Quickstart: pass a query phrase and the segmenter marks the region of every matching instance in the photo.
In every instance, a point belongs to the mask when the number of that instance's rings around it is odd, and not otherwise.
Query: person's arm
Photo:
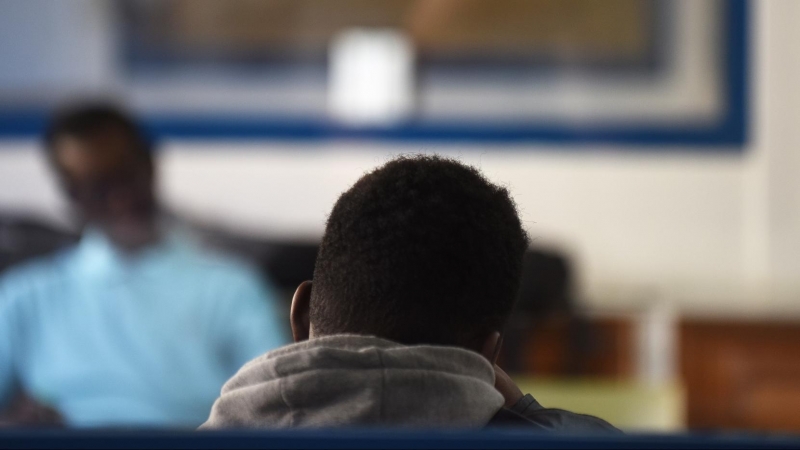
[[[33,303],[29,287],[29,273],[17,272],[13,276],[8,274],[0,278],[0,428],[13,427],[48,426],[60,426],[64,423],[58,412],[25,393],[20,384],[20,352],[25,349],[25,338],[24,333],[31,318],[30,310],[25,309]]]
[[[503,396],[505,400],[504,408],[510,408],[519,402],[524,396],[522,392],[508,374],[495,364],[494,366],[495,374],[495,387]]]
[[[15,353],[18,349],[17,336],[18,317],[16,317],[16,306],[12,297],[10,288],[6,279],[0,279],[0,411],[4,410],[9,407],[15,392],[16,370]]]
[[[503,396],[505,400],[504,408],[531,421],[544,429],[558,431],[606,433],[621,433],[621,431],[602,419],[584,414],[578,414],[563,410],[542,407],[530,394],[524,394],[514,382],[499,366],[495,365],[495,387]]]

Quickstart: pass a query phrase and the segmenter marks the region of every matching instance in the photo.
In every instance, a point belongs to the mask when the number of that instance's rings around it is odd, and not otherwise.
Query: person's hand
[[[7,409],[0,412],[0,428],[19,427],[58,427],[63,426],[63,420],[60,414],[54,409],[37,401],[31,397],[20,393],[11,403]]]
[[[505,400],[504,407],[511,407],[517,403],[524,395],[517,385],[514,382],[500,367],[495,364],[494,366],[495,374],[495,387],[503,396]]]

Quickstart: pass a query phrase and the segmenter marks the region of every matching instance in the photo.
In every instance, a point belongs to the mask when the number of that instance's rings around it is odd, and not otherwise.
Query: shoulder
[[[0,274],[0,294],[4,297],[17,297],[36,293],[61,289],[69,276],[70,262],[73,258],[76,248],[72,247],[48,256],[38,258],[13,266]]]
[[[0,274],[0,327],[16,328],[18,332],[23,328],[28,327],[29,321],[54,304],[62,301],[71,281],[69,268],[72,255],[72,250],[65,250],[50,256],[34,259],[12,267]]]
[[[602,419],[588,415],[575,413],[560,409],[542,407],[528,394],[511,408],[504,408],[496,414],[489,426],[507,426],[532,428],[544,431],[579,433],[621,433],[621,431]]]
[[[603,419],[589,415],[570,412],[565,410],[550,408],[543,408],[539,410],[527,413],[524,417],[529,420],[545,426],[546,428],[554,431],[598,433],[621,433],[621,431]]]

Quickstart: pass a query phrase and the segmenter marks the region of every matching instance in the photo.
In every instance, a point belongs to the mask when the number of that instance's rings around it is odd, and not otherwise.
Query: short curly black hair
[[[491,183],[475,169],[452,159],[436,156],[402,156],[363,176],[339,198],[330,214],[315,266],[309,316],[316,335],[348,333],[374,335],[409,345],[419,344],[452,345],[479,350],[483,341],[492,331],[501,330],[513,307],[520,282],[523,257],[529,243],[513,200],[506,189]]]

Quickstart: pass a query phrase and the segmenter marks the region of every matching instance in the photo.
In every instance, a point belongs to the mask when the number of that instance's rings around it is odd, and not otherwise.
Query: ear
[[[308,340],[310,335],[310,330],[309,309],[312,286],[312,281],[304,281],[298,287],[293,297],[290,313],[290,322],[294,341],[297,342]]]
[[[488,335],[483,344],[481,353],[490,363],[495,364],[498,358],[502,344],[502,334],[498,331],[493,331]]]

